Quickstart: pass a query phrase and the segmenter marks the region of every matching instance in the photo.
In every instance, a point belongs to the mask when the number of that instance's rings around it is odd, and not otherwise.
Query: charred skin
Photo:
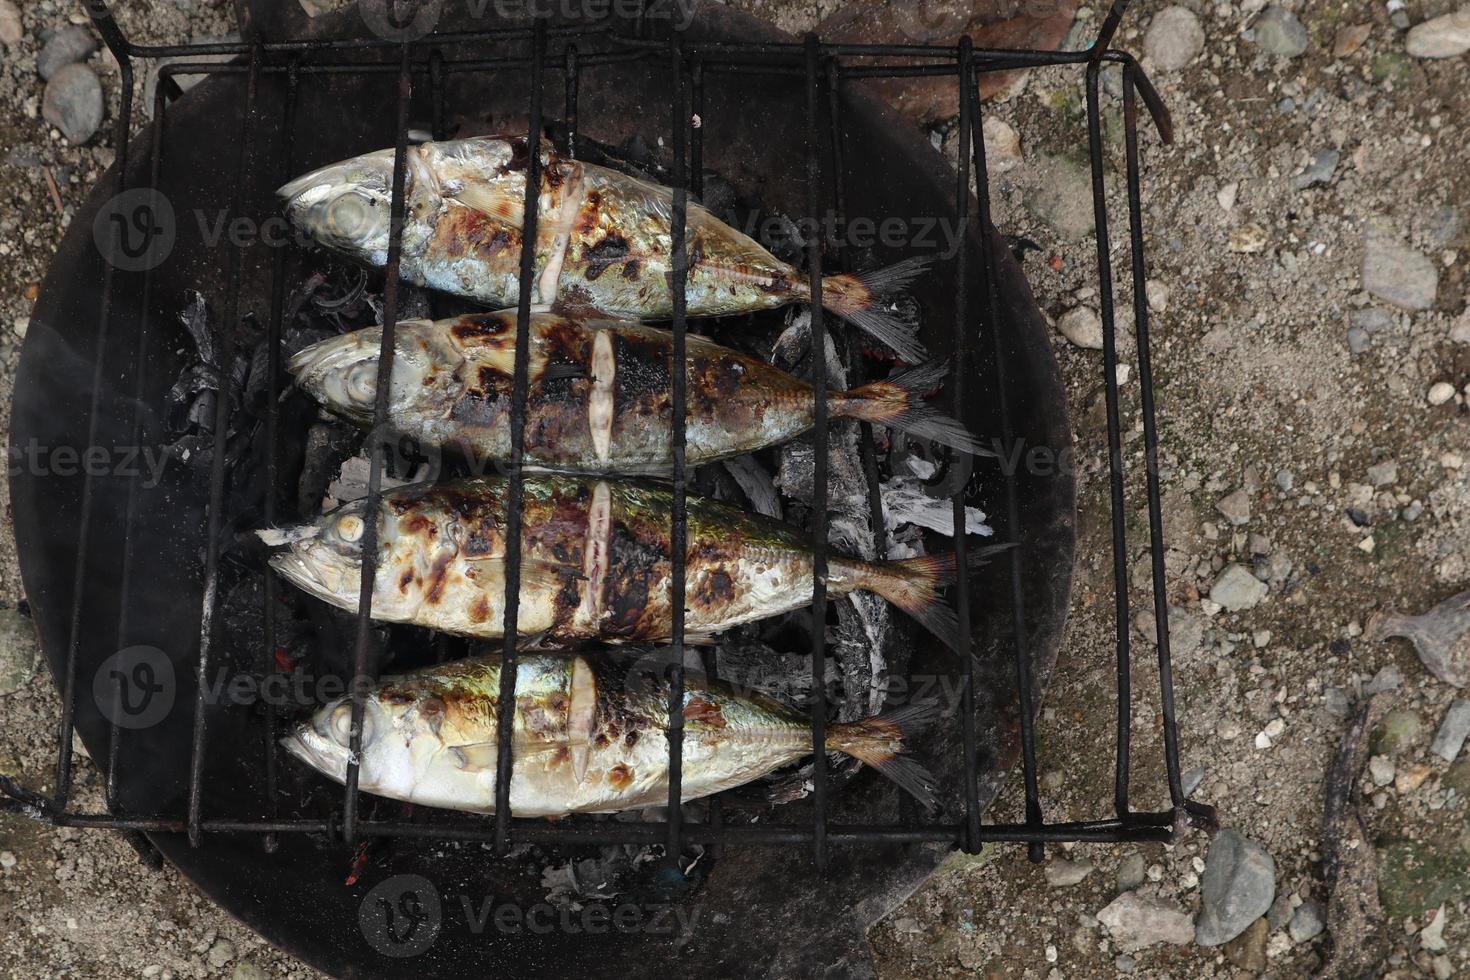
[[[631,323],[589,323],[549,313],[532,314],[525,442],[526,460],[549,468],[598,473],[662,473],[671,469],[673,337],[668,331]],[[515,310],[436,321],[406,321],[395,328],[396,355],[389,418],[394,428],[430,444],[449,447],[474,462],[509,459],[516,324]],[[688,336],[686,365],[688,401],[687,458],[690,465],[713,461],[787,441],[810,428],[815,417],[811,385],[768,364],[694,336]],[[331,409],[363,425],[371,423],[376,393],[376,360],[381,333],[375,328],[315,345],[291,360],[300,385]]]
[[[518,632],[567,643],[596,639],[619,642],[671,639],[672,550],[670,541],[672,500],[669,490],[639,483],[556,476],[525,479]],[[505,515],[508,481],[498,477],[400,488],[383,494],[378,512],[379,556],[371,611],[375,619],[413,624],[453,633],[488,638],[502,636],[506,564]],[[809,604],[812,593],[812,562],[804,541],[784,525],[711,500],[688,497],[685,629],[690,636],[713,633]],[[271,563],[302,589],[343,608],[356,610],[362,525],[368,518],[360,501],[323,516]],[[860,568],[832,560],[828,589],[837,596],[859,586]]]
[[[668,691],[656,664],[611,657],[540,654],[518,658],[512,747],[511,810],[515,816],[556,816],[577,812],[606,812],[666,804],[668,795]],[[495,799],[500,661],[484,656],[385,680],[367,697],[359,785],[368,792],[411,802],[474,812],[493,812]],[[810,734],[803,716],[770,699],[690,676],[685,689],[682,797],[688,801],[748,782],[810,753]],[[345,778],[345,716],[351,713],[346,699],[328,705],[283,741],[293,754],[338,782]]]

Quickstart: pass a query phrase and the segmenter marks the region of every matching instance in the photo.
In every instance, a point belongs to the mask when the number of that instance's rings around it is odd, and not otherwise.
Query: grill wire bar
[[[396,123],[396,141],[383,300],[383,322],[377,368],[373,430],[369,440],[369,477],[366,491],[361,552],[362,556],[355,643],[354,672],[349,681],[351,704],[348,758],[344,781],[343,838],[350,844],[357,840],[361,744],[372,639],[371,610],[378,558],[378,523],[375,517],[380,506],[387,414],[391,399],[396,320],[400,287],[398,278],[406,204],[407,134],[413,79],[410,71],[411,51],[407,44],[401,48]]]
[[[533,38],[529,131],[527,137],[527,164],[525,177],[524,210],[511,407],[511,446],[507,471],[510,482],[506,514],[505,537],[506,555],[502,660],[496,709],[497,743],[495,838],[497,854],[503,856],[511,847],[510,794],[513,759],[512,748],[517,667],[518,619],[522,550],[521,546],[524,493],[523,455],[529,380],[531,296],[533,285],[539,211],[540,157],[545,39],[545,22],[538,19]]]
[[[685,642],[685,604],[687,584],[687,474],[686,470],[687,386],[687,297],[688,255],[686,246],[688,197],[686,156],[690,121],[685,90],[684,56],[677,32],[669,43],[672,71],[671,134],[673,152],[671,209],[672,363],[672,391],[670,444],[673,468],[670,540],[672,662],[669,669],[667,745],[669,757],[666,860],[673,870],[678,871],[682,828],[682,769],[684,736]]]
[[[1172,139],[1169,118],[1156,91],[1132,56],[1109,47],[1128,3],[1116,0],[1089,50],[1055,52],[975,50],[967,37],[957,45],[823,45],[814,35],[792,43],[662,41],[618,36],[605,24],[553,26],[540,17],[530,27],[436,34],[417,40],[264,41],[194,45],[135,45],[122,34],[104,0],[87,0],[86,10],[119,64],[123,88],[116,124],[116,190],[127,191],[134,59],[238,56],[230,63],[183,60],[160,70],[149,186],[156,187],[164,154],[165,104],[178,96],[177,75],[243,75],[246,93],[234,215],[244,216],[261,75],[287,75],[281,165],[289,175],[298,81],[313,75],[397,73],[399,99],[384,318],[374,436],[383,433],[390,390],[405,193],[410,102],[416,76],[427,76],[434,96],[434,134],[442,137],[444,80],[453,73],[530,69],[527,188],[512,407],[512,460],[509,471],[504,661],[498,702],[499,748],[494,829],[477,820],[437,823],[359,817],[357,783],[370,648],[377,522],[366,521],[352,704],[351,749],[341,818],[279,818],[273,740],[267,738],[268,819],[204,816],[201,800],[207,725],[204,691],[214,626],[228,397],[218,400],[211,491],[187,813],[146,815],[117,813],[119,727],[110,730],[105,814],[71,810],[72,763],[83,592],[94,512],[91,474],[84,480],[70,634],[59,685],[63,693],[55,791],[48,799],[0,774],[0,811],[22,812],[52,824],[133,832],[187,833],[193,844],[212,833],[261,833],[268,848],[277,833],[338,833],[347,840],[376,837],[493,841],[502,854],[514,838],[522,842],[664,843],[667,860],[676,861],[681,843],[810,845],[820,866],[830,844],[947,842],[971,851],[992,840],[1029,843],[1033,860],[1049,842],[1169,840],[1186,816],[1210,823],[1213,809],[1183,798],[1165,599],[1157,436],[1144,283],[1137,100],[1143,101],[1165,143]],[[858,825],[827,822],[824,717],[820,702],[824,652],[817,641],[813,653],[814,819],[807,825],[732,825],[718,818],[718,796],[709,823],[684,826],[679,814],[682,753],[683,635],[676,628],[670,679],[670,816],[664,823],[555,825],[510,819],[509,800],[521,524],[525,497],[522,469],[544,73],[549,63],[565,74],[569,156],[576,153],[579,76],[589,66],[663,58],[673,64],[675,411],[684,417],[687,253],[684,234],[689,189],[702,190],[703,121],[691,129],[692,114],[702,115],[706,72],[804,77],[806,88],[808,211],[815,217],[828,192],[819,151],[819,106],[827,100],[832,147],[831,200],[842,215],[844,202],[839,96],[842,83],[856,78],[954,76],[960,86],[961,159],[956,208],[966,227],[977,233],[985,323],[997,322],[996,268],[989,228],[989,194],[976,75],[1021,67],[1085,65],[1103,319],[1115,560],[1121,561],[1123,508],[1112,274],[1108,248],[1098,76],[1104,62],[1122,66],[1131,270],[1147,466],[1146,481],[1170,810],[1133,813],[1129,808],[1127,577],[1117,579],[1119,723],[1114,817],[1049,823],[1043,819],[1036,777],[1034,703],[1019,547],[1008,550],[1025,801],[1025,822],[982,825],[976,779],[973,667],[964,657],[965,817],[958,823]],[[684,431],[675,426],[674,580],[676,625],[682,625],[686,559]],[[811,377],[819,392],[826,387],[825,338],[821,306],[822,240],[807,241],[814,349]],[[115,268],[104,262],[90,433],[96,439]],[[828,451],[824,400],[818,398],[814,442],[814,513],[824,513]],[[230,253],[223,351],[234,357],[229,339],[238,324],[242,248]],[[526,42],[529,58],[446,59],[444,48]],[[1003,348],[992,330],[1003,444],[1014,443]],[[282,333],[283,258],[274,256],[268,330],[273,347]],[[825,596],[825,535],[815,534],[814,609],[820,627]],[[965,275],[957,283],[956,345],[972,331]],[[274,672],[273,583],[267,583],[265,675]],[[380,499],[384,451],[370,446],[369,505]],[[1006,473],[1004,509],[1007,530],[1019,527],[1015,474]],[[275,493],[277,420],[270,408],[267,435],[271,493]],[[968,367],[957,357],[951,382],[956,402],[962,400]],[[957,534],[960,582],[967,582],[963,534]],[[875,542],[884,552],[881,508],[875,500]],[[137,339],[140,366],[149,329],[146,310]],[[965,624],[971,613],[962,587],[955,610]],[[967,237],[956,260],[967,270],[973,247]],[[280,350],[271,349],[269,376],[280,377]],[[122,568],[131,569],[131,509]],[[844,65],[841,57],[904,61]],[[578,45],[605,40],[614,50],[586,51]],[[560,59],[546,57],[549,40],[561,42]],[[871,426],[862,426],[864,452],[871,453]],[[126,641],[126,611],[119,615],[118,641]],[[838,242],[833,257],[846,269],[849,261]],[[968,197],[971,171],[978,192],[973,207]],[[964,520],[963,500],[955,500],[955,521]],[[398,57],[356,62],[351,55]]]

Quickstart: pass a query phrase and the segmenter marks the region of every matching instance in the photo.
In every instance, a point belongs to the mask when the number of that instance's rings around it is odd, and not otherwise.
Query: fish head
[[[386,265],[389,246],[395,159],[395,151],[390,149],[369,153],[314,170],[278,188],[286,216],[299,228],[323,246],[378,267]],[[406,215],[414,217],[436,208],[440,200],[436,180],[415,147],[408,150],[405,184]]]
[[[282,548],[269,558],[270,565],[287,580],[307,593],[341,608],[356,609],[358,601],[363,560],[363,546],[368,518],[366,498],[347,503],[309,523],[279,530],[274,529],[257,532],[266,545]]]
[[[373,424],[378,390],[382,329],[374,327],[336,336],[307,347],[290,358],[286,365],[299,387],[336,414],[362,425]],[[462,393],[466,383],[457,371],[465,358],[443,340],[430,321],[416,320],[399,322],[394,331],[394,351],[387,419],[397,421],[438,415]]]
[[[405,705],[385,702],[380,691],[369,691],[364,698],[359,759],[359,785],[365,791],[383,793],[403,784],[405,774],[413,772],[411,720],[405,718]],[[280,742],[289,753],[325,776],[344,783],[351,749],[352,698],[345,696],[325,704],[309,717],[297,723]]]
[[[387,678],[364,695],[359,758],[359,787],[366,792],[419,803],[463,809],[477,809],[477,801],[493,799],[493,730],[485,724],[470,731],[475,743],[458,745],[448,744],[466,736],[458,724],[461,715],[456,692]],[[351,750],[352,698],[345,696],[329,702],[292,727],[281,743],[291,755],[333,780],[344,783]]]

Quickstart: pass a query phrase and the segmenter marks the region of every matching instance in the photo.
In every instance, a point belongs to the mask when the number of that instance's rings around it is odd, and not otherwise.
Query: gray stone
[[[1080,306],[1066,312],[1057,321],[1057,330],[1073,344],[1081,348],[1098,350],[1102,349],[1104,342],[1102,321],[1095,311],[1085,306]]]
[[[1309,941],[1322,933],[1326,925],[1324,908],[1314,901],[1305,901],[1292,914],[1288,927],[1289,934],[1294,942],[1301,943]]]
[[[1348,329],[1347,340],[1350,351],[1354,354],[1360,354],[1370,346],[1371,340],[1369,334],[1359,327],[1353,326]]]
[[[1394,781],[1396,767],[1393,759],[1386,755],[1374,755],[1369,759],[1368,769],[1371,780],[1374,786],[1381,787],[1387,786]]]
[[[1131,974],[1137,969],[1137,962],[1135,958],[1126,954],[1119,954],[1114,961],[1115,969],[1122,974]]]
[[[64,67],[83,61],[99,48],[99,42],[89,29],[79,25],[68,25],[55,32],[46,42],[37,57],[37,69],[43,79],[50,80]]]
[[[1045,868],[1044,875],[1050,887],[1068,887],[1078,884],[1088,876],[1094,869],[1092,863],[1085,860],[1073,861],[1062,859],[1052,859]]]
[[[1396,664],[1388,664],[1379,670],[1364,688],[1362,693],[1366,697],[1379,693],[1398,689],[1402,683],[1402,675]]]
[[[84,143],[94,135],[102,123],[104,110],[102,86],[96,75],[85,65],[73,64],[61,68],[46,86],[43,98],[42,113],[45,119],[59,130],[67,140],[75,144]]]
[[[1243,487],[1223,498],[1216,503],[1216,510],[1233,525],[1237,526],[1247,524],[1250,519],[1250,496]]]
[[[1350,318],[1352,325],[1371,335],[1393,332],[1397,332],[1397,319],[1385,310],[1375,307],[1367,307],[1353,311]]]
[[[1195,930],[1195,941],[1204,946],[1219,946],[1235,938],[1269,910],[1275,894],[1275,860],[1258,844],[1227,828],[1219,833],[1209,847],[1201,883],[1202,906]]]
[[[1386,755],[1395,755],[1421,740],[1426,725],[1419,714],[1407,709],[1395,709],[1386,713],[1371,735],[1370,742],[1371,751],[1375,754]]]
[[[257,964],[251,960],[244,960],[236,963],[231,973],[231,980],[269,980],[268,974]]]
[[[1440,16],[1414,26],[1408,33],[1406,40],[1406,50],[1411,56],[1423,58],[1446,58],[1455,57],[1470,51],[1470,6],[1465,6],[1457,11]]]
[[[1205,36],[1197,16],[1189,9],[1179,6],[1171,6],[1165,8],[1153,17],[1143,42],[1144,53],[1157,68],[1166,71],[1175,71],[1186,66],[1198,56],[1204,47]]]
[[[1195,792],[1204,781],[1207,771],[1204,766],[1195,766],[1181,774],[1181,787],[1186,798],[1191,798]]]
[[[1302,172],[1291,178],[1291,185],[1294,190],[1303,190],[1319,184],[1324,185],[1330,183],[1340,160],[1340,153],[1334,149],[1325,149],[1316,152]]]
[[[1370,293],[1399,307],[1412,310],[1423,310],[1433,306],[1437,292],[1438,270],[1431,258],[1405,246],[1392,235],[1380,229],[1370,228],[1366,236],[1361,273],[1363,287]]]
[[[39,645],[35,627],[31,619],[14,609],[0,610],[0,696],[11,694],[27,682],[35,673],[39,652]]]
[[[235,958],[236,952],[234,944],[227,939],[219,938],[210,947],[207,954],[207,960],[209,965],[217,969],[221,968]]]
[[[1461,344],[1470,344],[1470,305],[1451,326],[1450,338],[1453,342]]]
[[[1275,480],[1279,489],[1284,492],[1289,492],[1294,488],[1295,482],[1295,475],[1290,469],[1281,469],[1276,473]]]
[[[22,21],[19,11],[11,0],[0,0],[0,42],[7,46],[14,46],[20,43],[24,36]]]
[[[1144,857],[1139,852],[1132,852],[1124,858],[1118,870],[1116,882],[1119,893],[1130,891],[1143,884],[1146,874],[1146,863]]]
[[[1223,570],[1211,588],[1209,595],[1211,600],[1229,611],[1239,611],[1253,608],[1265,598],[1268,592],[1267,586],[1241,565],[1232,563]]]
[[[1181,945],[1189,942],[1194,934],[1192,917],[1176,905],[1157,898],[1146,898],[1131,890],[1118,896],[1097,914],[1098,921],[1108,930],[1110,936],[1123,952],[1129,953],[1160,943]]]
[[[1430,751],[1439,756],[1447,762],[1451,762],[1455,760],[1470,734],[1470,700],[1458,699],[1449,707],[1431,744]]]
[[[1077,160],[1059,156],[1042,156],[1037,160],[1036,171],[1039,183],[1025,198],[1026,206],[1062,240],[1068,242],[1081,242],[1092,234],[1095,227],[1090,170]]]
[[[1367,471],[1367,477],[1370,484],[1375,488],[1390,486],[1398,482],[1398,474],[1396,462],[1392,460],[1385,460],[1369,467]]]
[[[1433,210],[1424,215],[1421,223],[1422,233],[1429,243],[1438,248],[1448,248],[1453,246],[1463,226],[1463,217],[1459,209],[1453,206],[1447,205]]]
[[[1276,896],[1266,916],[1267,925],[1269,930],[1274,931],[1288,924],[1293,912],[1290,893],[1282,892]]]
[[[1305,51],[1309,40],[1307,31],[1295,14],[1281,6],[1273,5],[1266,8],[1254,24],[1254,36],[1256,45],[1265,53],[1279,57],[1297,57]]]

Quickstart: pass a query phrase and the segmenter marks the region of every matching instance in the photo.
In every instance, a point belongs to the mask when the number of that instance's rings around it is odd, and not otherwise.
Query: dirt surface
[[[1365,622],[1375,609],[1420,610],[1470,585],[1470,427],[1464,393],[1430,405],[1432,385],[1470,383],[1466,302],[1470,212],[1470,55],[1433,61],[1407,55],[1404,28],[1452,9],[1445,0],[1413,0],[1393,17],[1382,4],[1310,2],[1294,8],[1307,40],[1299,56],[1269,56],[1260,49],[1260,0],[1189,6],[1204,34],[1204,50],[1173,71],[1144,62],[1174,115],[1174,145],[1143,131],[1143,194],[1164,500],[1164,524],[1183,768],[1204,768],[1195,795],[1274,857],[1276,906],[1261,924],[1224,946],[1160,942],[1129,952],[1097,917],[1120,894],[1119,868],[1142,864],[1137,894],[1192,916],[1199,911],[1208,835],[1188,829],[1174,845],[1059,847],[1038,867],[1015,845],[957,857],[870,933],[881,977],[1305,976],[1329,955],[1330,932],[1299,940],[1287,926],[1295,905],[1329,902],[1322,871],[1324,779],[1362,686],[1387,666],[1399,671],[1389,716],[1374,738],[1375,772],[1360,781],[1385,918],[1375,975],[1449,977],[1470,972],[1470,835],[1466,835],[1470,762],[1432,755],[1428,746],[1457,692],[1429,675],[1406,642],[1365,639]],[[8,976],[313,977],[204,900],[172,871],[148,872],[125,843],[107,834],[47,830],[12,815],[0,819],[0,969]],[[1055,337],[1072,400],[1078,448],[1081,532],[1075,601],[1061,669],[1039,726],[1041,785],[1048,820],[1110,816],[1116,656],[1102,354]],[[1014,153],[993,123],[992,198],[998,227],[1040,245],[1024,262],[1043,309],[1060,322],[1084,325],[1099,301],[1086,157],[1082,73],[1040,71],[988,111],[1020,137]],[[41,120],[43,83],[36,73],[43,33],[86,19],[70,3],[25,3],[20,40],[0,50],[3,152],[0,183],[0,413],[8,413],[11,379],[37,285],[70,212],[112,158],[106,132],[76,147]],[[1122,430],[1132,612],[1150,609],[1141,419],[1121,166],[1122,118],[1115,77],[1102,95],[1122,362]],[[58,704],[49,676],[29,662],[29,678],[0,699],[0,771],[42,791],[50,782]],[[1133,807],[1166,806],[1152,625],[1133,623]],[[119,6],[122,26],[141,37],[198,39],[227,33],[231,24],[218,0],[138,0]],[[1435,289],[1422,310],[1393,305],[1417,273],[1391,270],[1375,296],[1365,290],[1364,254],[1375,235],[1427,258]],[[1210,599],[1211,588],[1231,563],[1255,573],[1267,588],[1258,605],[1231,613]],[[809,29],[839,4],[746,0],[739,5],[794,32]],[[11,535],[0,535],[0,601],[20,628],[21,588]],[[1140,54],[1158,2],[1132,9],[1117,43]],[[115,111],[117,71],[105,54],[90,56],[94,68]],[[1014,779],[991,818],[1022,819],[1020,782]],[[6,632],[10,662],[35,656],[22,629]],[[1335,151],[1330,175],[1308,187],[1299,174]],[[1094,33],[1101,12],[1085,9],[1076,37]],[[1355,24],[1367,28],[1360,49],[1338,42]],[[85,766],[81,788],[95,796],[97,775]],[[1442,906],[1442,939],[1424,927]],[[953,160],[955,136],[934,136]]]

